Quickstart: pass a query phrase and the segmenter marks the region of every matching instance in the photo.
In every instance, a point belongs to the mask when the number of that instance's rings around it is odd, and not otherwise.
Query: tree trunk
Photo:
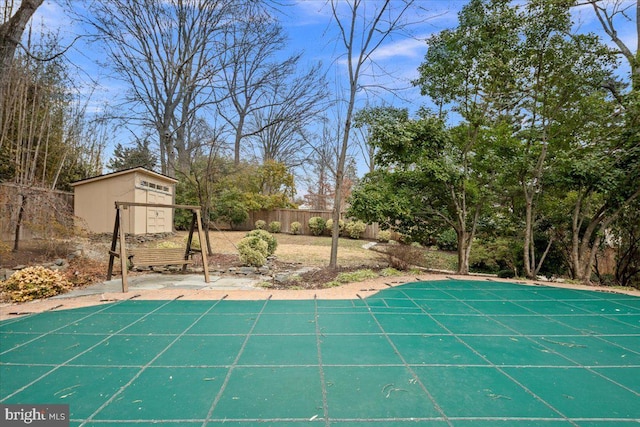
[[[610,211],[611,207],[605,204],[596,213],[586,227],[584,233],[580,236],[581,224],[579,218],[581,211],[583,197],[579,198],[574,208],[572,226],[572,269],[574,278],[585,283],[590,283],[591,267],[594,262],[597,251],[602,240],[596,236],[599,232],[603,233],[618,216],[624,207],[640,196],[640,187],[635,192],[628,197],[615,211]]]
[[[473,240],[474,239],[481,208],[483,202],[478,202],[475,206],[471,228],[468,232],[466,221],[467,215],[466,206],[464,211],[458,213],[458,228],[456,229],[458,240],[458,268],[457,273],[463,275],[469,275],[469,263]]]
[[[12,251],[16,253],[19,249],[19,245],[21,228],[27,201],[27,197],[23,194],[19,194],[20,202],[17,221],[16,224],[14,236],[14,245]]]
[[[469,255],[470,246],[468,243],[467,232],[464,230],[457,230],[458,238],[458,265],[457,274],[464,275],[469,275],[469,260],[468,253]]]
[[[532,239],[533,219],[533,212],[532,199],[526,187],[526,184],[523,184],[523,189],[526,201],[525,214],[524,246],[523,255],[524,272],[525,276],[530,279],[534,278],[532,269],[530,256],[531,252],[530,247]]]
[[[343,137],[342,145],[337,167],[333,210],[332,217],[333,221],[332,228],[332,240],[329,265],[329,268],[336,269],[338,265],[337,262],[338,247],[339,241],[339,223],[341,211],[342,199],[342,193],[344,173],[344,166],[346,162],[346,153],[348,145],[348,134],[350,131],[351,123],[350,118],[353,108],[355,96],[354,92],[352,98],[348,112],[344,130],[345,134]]]
[[[240,113],[238,123],[236,129],[234,144],[234,165],[239,167],[240,161],[240,154],[242,135],[243,129],[244,127],[245,115]]]
[[[349,79],[349,98],[336,173],[336,184],[334,202],[332,240],[329,268],[337,268],[337,260],[340,214],[343,194],[342,193],[346,156],[349,140],[356,95],[358,91],[361,70],[365,63],[371,60],[371,57],[378,47],[397,30],[401,27],[401,18],[414,0],[407,1],[398,8],[398,13],[394,14],[390,0],[385,0],[379,8],[373,5],[373,12],[370,16],[362,17],[364,28],[360,29],[356,28],[360,14],[365,7],[361,0],[356,0],[347,4],[350,11],[345,19],[340,18],[337,9],[338,0],[331,0],[332,15],[339,28],[339,36],[346,50],[345,54]],[[361,30],[363,34],[355,34]],[[357,47],[358,39],[360,43]]]
[[[21,39],[27,24],[37,9],[43,2],[43,0],[22,0],[16,13],[7,21],[0,26],[0,84],[2,83],[13,60],[17,46]]]
[[[554,237],[550,237],[547,246],[540,259],[538,263],[534,272],[534,275],[536,278],[542,266],[544,261],[550,250],[554,241]]]

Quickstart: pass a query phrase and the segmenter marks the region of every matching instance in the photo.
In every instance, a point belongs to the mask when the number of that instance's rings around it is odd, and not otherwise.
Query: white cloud
[[[414,38],[408,38],[396,41],[379,47],[374,53],[373,60],[383,60],[401,57],[410,58],[422,58],[426,51],[426,44],[423,38],[416,39]]]

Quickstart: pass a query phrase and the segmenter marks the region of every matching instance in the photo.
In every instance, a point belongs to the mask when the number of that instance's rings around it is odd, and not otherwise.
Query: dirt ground
[[[333,280],[341,272],[365,268],[380,269],[388,265],[383,255],[363,248],[366,241],[346,239],[341,239],[338,259],[339,269],[326,269],[330,253],[330,236],[295,236],[288,234],[276,234],[278,245],[275,259],[269,262],[273,273],[299,269],[301,267],[310,267],[314,270],[301,276],[299,280],[290,285],[297,288],[316,289]],[[72,259],[66,273],[67,279],[76,287],[82,287],[105,280],[109,257],[108,253],[111,243],[111,235],[96,235],[77,239],[73,241],[59,241],[55,242],[36,240],[22,242],[18,252],[4,251],[0,253],[0,267],[11,270],[18,266],[27,266],[50,262],[57,259],[66,259],[70,253],[80,254]],[[238,257],[237,244],[247,233],[239,231],[220,231],[210,233],[213,256],[209,256],[209,269],[217,275],[225,275],[230,268],[242,267]],[[176,245],[185,246],[187,232],[179,232],[171,236],[151,238],[143,242],[130,243],[128,247],[154,247],[161,243],[171,242]],[[194,267],[201,267],[201,261],[197,255]],[[119,263],[117,259],[113,271],[119,274]],[[285,283],[279,288],[287,288]]]

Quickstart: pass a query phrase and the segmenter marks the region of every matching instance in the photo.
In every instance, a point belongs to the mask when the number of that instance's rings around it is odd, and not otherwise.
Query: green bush
[[[343,272],[339,274],[333,281],[325,283],[322,287],[328,288],[340,286],[340,285],[353,282],[358,282],[378,277],[377,273],[370,269],[364,269],[351,272]]]
[[[276,239],[272,234],[265,230],[254,230],[247,233],[246,237],[256,237],[264,241],[267,245],[267,251],[264,255],[267,256],[273,255],[277,247],[278,243]]]
[[[359,220],[355,221],[348,222],[345,226],[346,231],[351,239],[360,239],[362,235],[366,229],[366,224]]]
[[[450,228],[440,233],[437,237],[437,246],[440,250],[449,251],[453,251],[457,250],[458,243],[456,230]]]
[[[515,276],[517,271],[522,269],[522,263],[519,261],[522,254],[522,244],[512,238],[498,238],[491,241],[475,241],[472,247],[469,262],[470,269],[475,272],[489,273],[498,274],[502,271],[510,271]],[[505,278],[510,278],[506,275]]]
[[[329,232],[330,236],[332,233],[333,225],[333,221],[332,219],[328,219],[325,224],[325,229]],[[344,230],[345,226],[345,222],[343,220],[339,220],[339,232],[341,235]]]
[[[302,224],[299,222],[295,221],[290,224],[290,230],[293,235],[296,235],[301,234],[302,230]]]
[[[318,236],[322,234],[325,229],[326,225],[326,221],[323,218],[319,217],[313,217],[308,220],[308,225],[313,235]]]
[[[257,220],[255,223],[255,229],[261,230],[265,229],[266,225],[266,221],[262,220]]]
[[[383,277],[387,277],[398,276],[403,274],[402,272],[392,267],[388,267],[382,270],[381,270],[379,274]]]
[[[404,234],[402,234],[399,235],[398,242],[404,245],[410,245],[413,241],[413,239],[411,235],[402,233]]]
[[[502,278],[514,278],[515,276],[515,274],[513,270],[502,270],[497,273],[497,277]]]
[[[239,258],[243,265],[259,267],[265,265],[268,252],[268,245],[266,241],[257,236],[249,236],[240,240],[237,247],[239,252]]]
[[[281,229],[281,223],[277,221],[273,221],[269,224],[268,229],[269,227],[269,232],[274,233],[280,233]]]
[[[16,272],[5,281],[0,281],[0,292],[6,293],[11,300],[17,302],[21,302],[50,297],[60,294],[72,286],[71,284],[60,272],[48,269],[41,266],[36,266],[23,269]]]
[[[248,209],[244,195],[238,190],[232,189],[223,191],[217,198],[213,207],[211,214],[211,219],[214,221],[220,221],[227,222],[232,229],[236,226],[243,223],[249,218]]]
[[[386,243],[390,241],[391,239],[391,231],[389,230],[381,230],[378,232],[377,239],[378,241],[384,243]]]

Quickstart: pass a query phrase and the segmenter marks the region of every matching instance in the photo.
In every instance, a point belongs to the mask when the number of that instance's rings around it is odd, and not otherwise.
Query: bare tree
[[[197,112],[217,101],[212,88],[222,67],[220,60],[220,43],[225,25],[232,12],[244,5],[240,2],[229,2],[222,0],[169,0],[165,1],[147,0],[134,1],[124,0],[114,0],[106,2],[91,2],[92,16],[86,19],[103,41],[110,64],[129,87],[126,100],[132,105],[132,111],[127,119],[154,129],[158,136],[162,173],[175,176],[175,170],[181,168],[188,169],[190,148],[187,143],[186,129],[189,122],[194,120]]]
[[[234,164],[239,165],[242,148],[253,148],[255,157],[265,160],[279,160],[290,166],[295,166],[298,162],[300,132],[304,132],[304,126],[320,111],[320,105],[326,98],[326,84],[319,66],[314,66],[297,76],[303,54],[297,53],[280,60],[277,56],[286,46],[287,38],[282,28],[264,8],[253,7],[246,19],[235,20],[230,26],[225,40],[226,66],[223,71],[228,102],[219,105],[219,113],[233,129],[234,151]]]
[[[203,119],[199,118],[189,125],[188,135],[191,140],[189,145],[196,147],[190,158],[189,168],[178,171],[181,184],[192,189],[195,193],[202,209],[201,216],[206,242],[201,244],[206,244],[207,253],[212,256],[213,252],[209,233],[210,225],[210,215],[213,210],[215,187],[223,177],[225,172],[221,166],[225,162],[221,159],[227,155],[227,148],[220,134],[223,127],[212,126]]]
[[[336,0],[330,0],[333,19],[338,28],[340,42],[344,50],[343,55],[347,64],[348,84],[345,119],[343,126],[342,140],[338,154],[338,159],[335,175],[336,181],[333,215],[332,241],[329,268],[337,268],[337,261],[339,234],[339,224],[342,202],[342,188],[344,180],[346,161],[357,94],[363,89],[360,80],[366,66],[371,64],[373,55],[378,48],[394,34],[406,28],[408,22],[404,19],[414,2],[413,0],[405,0],[401,2],[352,0],[344,2]]]
[[[309,171],[305,176],[308,189],[305,201],[310,205],[312,209],[325,210],[329,208],[332,204],[331,200],[334,199],[334,183],[332,179],[335,175],[337,159],[337,147],[336,142],[339,138],[340,128],[333,125],[326,117],[323,121],[322,132],[321,136],[314,136],[312,141],[307,141],[308,146],[311,147],[312,151],[309,157]]]
[[[231,23],[225,35],[224,51],[226,65],[222,70],[225,86],[223,90],[228,92],[228,103],[218,105],[218,112],[233,129],[234,149],[234,162],[237,166],[240,162],[242,140],[253,134],[246,130],[247,121],[251,115],[265,106],[266,89],[270,81],[293,63],[298,61],[299,56],[290,57],[279,63],[273,61],[273,56],[284,49],[286,42],[286,37],[281,26],[268,16],[264,10],[258,8],[254,8],[249,11],[247,19],[238,19]]]
[[[266,89],[265,104],[253,114],[250,124],[254,134],[250,140],[256,157],[264,162],[274,160],[284,164],[290,168],[295,168],[305,163],[309,155],[306,149],[307,131],[307,126],[317,121],[328,104],[326,100],[328,96],[326,83],[320,66],[313,67],[296,76],[295,67],[298,61],[290,64],[289,69],[274,78]]]

